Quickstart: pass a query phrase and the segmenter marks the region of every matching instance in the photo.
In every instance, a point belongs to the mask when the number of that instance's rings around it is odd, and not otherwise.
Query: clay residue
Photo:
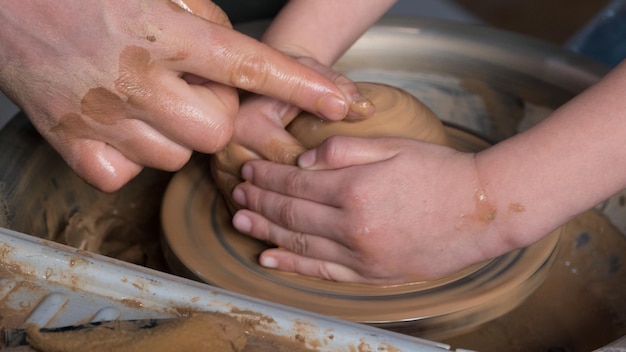
[[[124,352],[215,351],[226,352],[230,351],[255,352],[314,352],[295,339],[257,331],[253,327],[225,314],[204,312],[205,313],[194,313],[184,318],[157,320],[108,322],[79,329],[42,329],[33,325],[27,326],[28,341],[36,351],[51,352],[61,351],[66,352],[91,351],[95,352],[114,351]]]
[[[474,195],[474,208],[472,212],[464,213],[460,215],[458,224],[455,227],[460,231],[466,231],[474,225],[476,224],[487,225],[494,221],[497,215],[497,210],[489,201],[486,191],[483,189],[476,189]]]
[[[518,203],[510,203],[508,209],[512,212],[516,213],[520,213],[525,211],[525,207],[522,204]]]
[[[371,115],[375,112],[376,108],[372,102],[366,99],[362,99],[364,100],[353,101],[350,105],[350,111],[355,114],[359,116],[364,116],[366,117]]]
[[[50,133],[54,134],[58,134],[68,139],[80,137],[81,138],[86,138],[88,139],[96,136],[96,133],[90,125],[82,118],[80,114],[76,113],[69,113],[62,116],[57,124],[50,129]]]
[[[489,224],[495,220],[497,212],[495,207],[490,203],[486,193],[484,190],[477,190],[475,196],[476,210],[473,216],[478,220],[483,223]]]
[[[146,87],[145,81],[150,79],[150,73],[153,69],[153,63],[149,51],[143,48],[136,46],[127,46],[120,54],[119,73],[119,77],[115,82],[116,89],[122,94],[128,97],[129,101],[133,100],[138,103],[154,95],[154,89],[158,89],[158,87]],[[117,100],[112,100],[112,104],[117,104]],[[117,109],[126,109],[118,106]]]
[[[297,117],[287,126],[287,130],[307,148],[314,148],[330,136],[338,135],[375,138],[380,137],[399,137],[410,138],[445,145],[450,145],[444,126],[437,116],[427,107],[409,93],[401,89],[383,84],[378,83],[356,82],[358,87],[362,94],[374,104],[375,113],[366,119],[358,120],[326,121],[312,114],[304,112]]]
[[[83,98],[81,102],[81,113],[104,125],[111,125],[115,124],[117,120],[125,116],[126,104],[117,94],[103,87],[90,89],[88,92]]]
[[[241,324],[233,318],[224,315],[214,314],[195,314],[187,318],[158,321],[154,327],[138,328],[132,324],[121,322],[103,327],[98,327],[59,332],[42,332],[37,326],[29,326],[27,330],[29,344],[38,351],[47,352],[63,351],[68,352],[90,351],[94,352],[107,351],[129,352],[188,351],[242,351],[246,344],[246,334]]]
[[[162,270],[166,269],[159,241],[159,214],[161,198],[171,174],[149,169],[145,170],[132,180],[118,192],[109,194],[98,191],[77,176],[48,145],[35,145],[26,163],[19,165],[20,176],[12,182],[7,199],[12,215],[9,228],[56,242],[69,245],[80,250],[101,254],[128,262]]]

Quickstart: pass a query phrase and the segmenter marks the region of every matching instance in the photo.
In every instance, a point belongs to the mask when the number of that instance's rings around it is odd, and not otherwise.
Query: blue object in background
[[[613,0],[601,11],[580,31],[566,44],[566,48],[589,57],[613,67],[626,58],[626,0]]]

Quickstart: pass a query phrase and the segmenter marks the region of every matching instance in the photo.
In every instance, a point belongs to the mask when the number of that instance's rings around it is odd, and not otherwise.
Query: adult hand
[[[230,141],[224,149],[214,154],[211,159],[211,169],[216,186],[222,193],[229,207],[233,212],[237,207],[230,197],[235,186],[243,181],[240,174],[242,165],[247,161],[257,159],[263,159],[284,164],[295,165],[296,159],[305,149],[285,128],[298,114],[301,110],[297,107],[288,103],[266,96],[252,95],[242,99],[241,105],[234,123],[234,132]],[[355,102],[351,107],[349,118],[361,118],[374,112],[374,108],[368,100],[362,96],[353,82],[344,76],[321,64],[312,58],[301,56],[298,60],[326,77],[337,85],[346,96],[352,97]]]
[[[295,164],[296,158],[306,149],[283,128],[299,111],[297,107],[266,96],[253,95],[243,99],[237,116],[234,121],[234,130],[232,138],[225,148],[211,156],[211,170],[213,178],[218,189],[222,194],[232,214],[237,209],[237,205],[232,201],[231,194],[235,186],[243,181],[240,175],[242,165],[247,161],[257,159],[264,159],[285,164]]]
[[[237,88],[274,97],[331,119],[340,119],[348,113],[350,99],[328,79],[291,58],[233,30],[223,12],[210,1],[87,1],[55,2],[35,0],[6,2],[0,10],[0,89],[25,111],[35,126],[73,169],[88,182],[105,191],[117,190],[145,166],[174,171],[187,162],[193,150],[212,153],[222,148],[232,135],[232,121],[238,109]]]
[[[267,267],[338,281],[373,283],[396,283],[440,277],[510,250],[513,245],[492,229],[492,208],[480,185],[473,154],[461,153],[449,148],[423,142],[397,138],[365,139],[333,136],[319,147],[300,155],[299,164],[306,169],[263,161],[252,161],[245,164],[241,174],[250,182],[239,184],[233,193],[234,200],[246,208],[236,213],[232,222],[238,230],[261,240],[272,242],[280,247],[263,252],[259,262]]]

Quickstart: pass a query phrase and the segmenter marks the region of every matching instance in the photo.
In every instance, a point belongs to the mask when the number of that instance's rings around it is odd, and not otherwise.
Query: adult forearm
[[[262,41],[282,51],[302,56],[309,56],[326,65],[331,65],[336,60],[376,21],[380,18],[396,0],[375,0],[365,2],[361,0],[314,0],[291,0],[279,14],[262,38]]]
[[[623,145],[626,139],[626,63],[622,63],[600,82],[560,108],[544,121],[530,130],[509,139],[478,155],[477,163],[481,181],[488,199],[495,209],[494,225],[509,236],[509,240],[516,245],[526,245],[538,240],[541,236],[580,213],[590,208],[626,187],[626,149]]]

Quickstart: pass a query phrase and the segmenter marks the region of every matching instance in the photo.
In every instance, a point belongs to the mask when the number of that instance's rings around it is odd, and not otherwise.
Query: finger
[[[279,201],[283,200],[277,195],[283,195],[308,200],[312,202],[332,207],[339,207],[343,204],[338,203],[337,195],[344,184],[343,177],[343,173],[337,172],[310,171],[287,165],[283,165],[261,160],[253,160],[245,163],[241,169],[241,174],[244,179],[250,183],[241,184],[242,190],[255,196],[255,200],[262,195],[260,191],[247,186],[249,184],[253,184],[259,188],[277,193],[273,198]],[[249,201],[243,206],[250,207]]]
[[[338,169],[382,161],[390,159],[397,155],[397,143],[401,142],[401,139],[377,138],[362,138],[339,136],[335,136],[327,139],[316,148],[307,151],[301,154],[298,159],[298,166],[310,170],[327,170]]]
[[[72,146],[61,149],[67,151],[61,153],[68,164],[76,173],[88,183],[104,192],[113,192],[118,190],[138,174],[142,170],[142,166],[129,160],[117,149],[105,143],[92,140],[81,140],[75,142]]]
[[[278,248],[280,249],[269,249],[262,252],[259,258],[259,262],[262,266],[283,271],[296,273],[307,276],[342,282],[363,283],[368,281],[353,270],[346,266],[332,262],[303,256]]]
[[[296,116],[300,110],[293,106],[270,97],[255,96],[245,100],[241,105],[235,124],[236,131],[235,142],[240,144],[254,153],[260,158],[280,163],[294,165],[297,158],[305,149],[292,135],[285,130],[284,126]]]
[[[196,54],[179,59],[168,61],[170,68],[178,71],[191,73],[224,84],[263,95],[268,95],[329,119],[338,120],[346,116],[352,101],[330,79],[292,58],[236,31],[198,19],[185,21],[186,26],[169,26],[165,40],[181,48],[181,53],[192,52]]]
[[[189,85],[186,80],[163,68],[151,64],[149,51],[138,47],[127,47],[120,56],[120,77],[116,82],[116,87],[122,96],[117,97],[97,89],[90,91],[90,99],[98,109],[83,110],[84,114],[91,116],[90,112],[107,111],[106,117],[117,115],[123,117],[129,114],[148,123],[169,139],[187,147],[205,153],[213,153],[222,148],[231,137],[233,120],[238,108],[238,98],[236,89],[209,82],[199,85]],[[105,100],[97,95],[108,95]],[[107,100],[115,100],[116,106]],[[115,109],[109,107],[121,106]]]
[[[303,256],[327,260],[340,258],[346,260],[349,256],[350,252],[346,247],[332,239],[307,233],[294,231],[285,228],[275,224],[258,214],[247,210],[240,210],[234,216],[232,222],[234,227],[241,232],[263,241],[266,241],[285,249]]]
[[[82,154],[88,153],[79,146],[92,140],[92,143],[87,146],[107,145],[118,151],[116,152],[111,151],[101,154],[100,159],[105,155],[110,155],[112,159],[119,160],[122,156],[135,164],[170,171],[178,170],[189,160],[192,151],[169,140],[142,121],[136,119],[106,120],[95,120],[85,119],[77,114],[68,114],[61,118],[58,124],[47,133],[49,138],[62,148],[72,161],[83,158]],[[110,148],[99,147],[104,151]],[[101,159],[99,163],[102,164],[105,160]]]
[[[99,133],[100,138],[118,150],[127,158],[131,161],[143,166],[166,171],[177,171],[188,162],[192,154],[192,150],[173,141],[167,138],[150,126],[139,120],[133,119],[129,120],[123,120],[115,126],[116,128],[109,128]]]
[[[304,199],[285,196],[279,193],[262,189],[249,183],[242,183],[237,186],[233,192],[233,200],[242,206],[256,213],[261,214],[270,221],[283,227],[298,232],[311,233],[336,240],[337,242],[342,243],[343,234],[341,226],[334,226],[330,224],[340,224],[342,216],[340,210],[336,208]],[[262,233],[271,233],[266,223],[259,231],[266,230]],[[265,224],[259,220],[259,224]]]
[[[349,267],[352,256],[351,251],[346,247],[330,239],[319,236],[291,231],[271,223],[258,214],[245,210],[239,210],[233,218],[233,226],[241,232],[263,241],[269,241],[280,248],[267,250],[262,253],[259,259],[261,265],[270,268],[297,273],[329,280],[349,282],[362,282],[366,280]]]
[[[329,79],[338,86],[345,96],[350,98],[351,103],[348,115],[349,119],[362,119],[371,116],[375,111],[374,104],[361,93],[354,82],[342,74],[325,65],[310,57],[299,57],[298,61],[314,69]]]

